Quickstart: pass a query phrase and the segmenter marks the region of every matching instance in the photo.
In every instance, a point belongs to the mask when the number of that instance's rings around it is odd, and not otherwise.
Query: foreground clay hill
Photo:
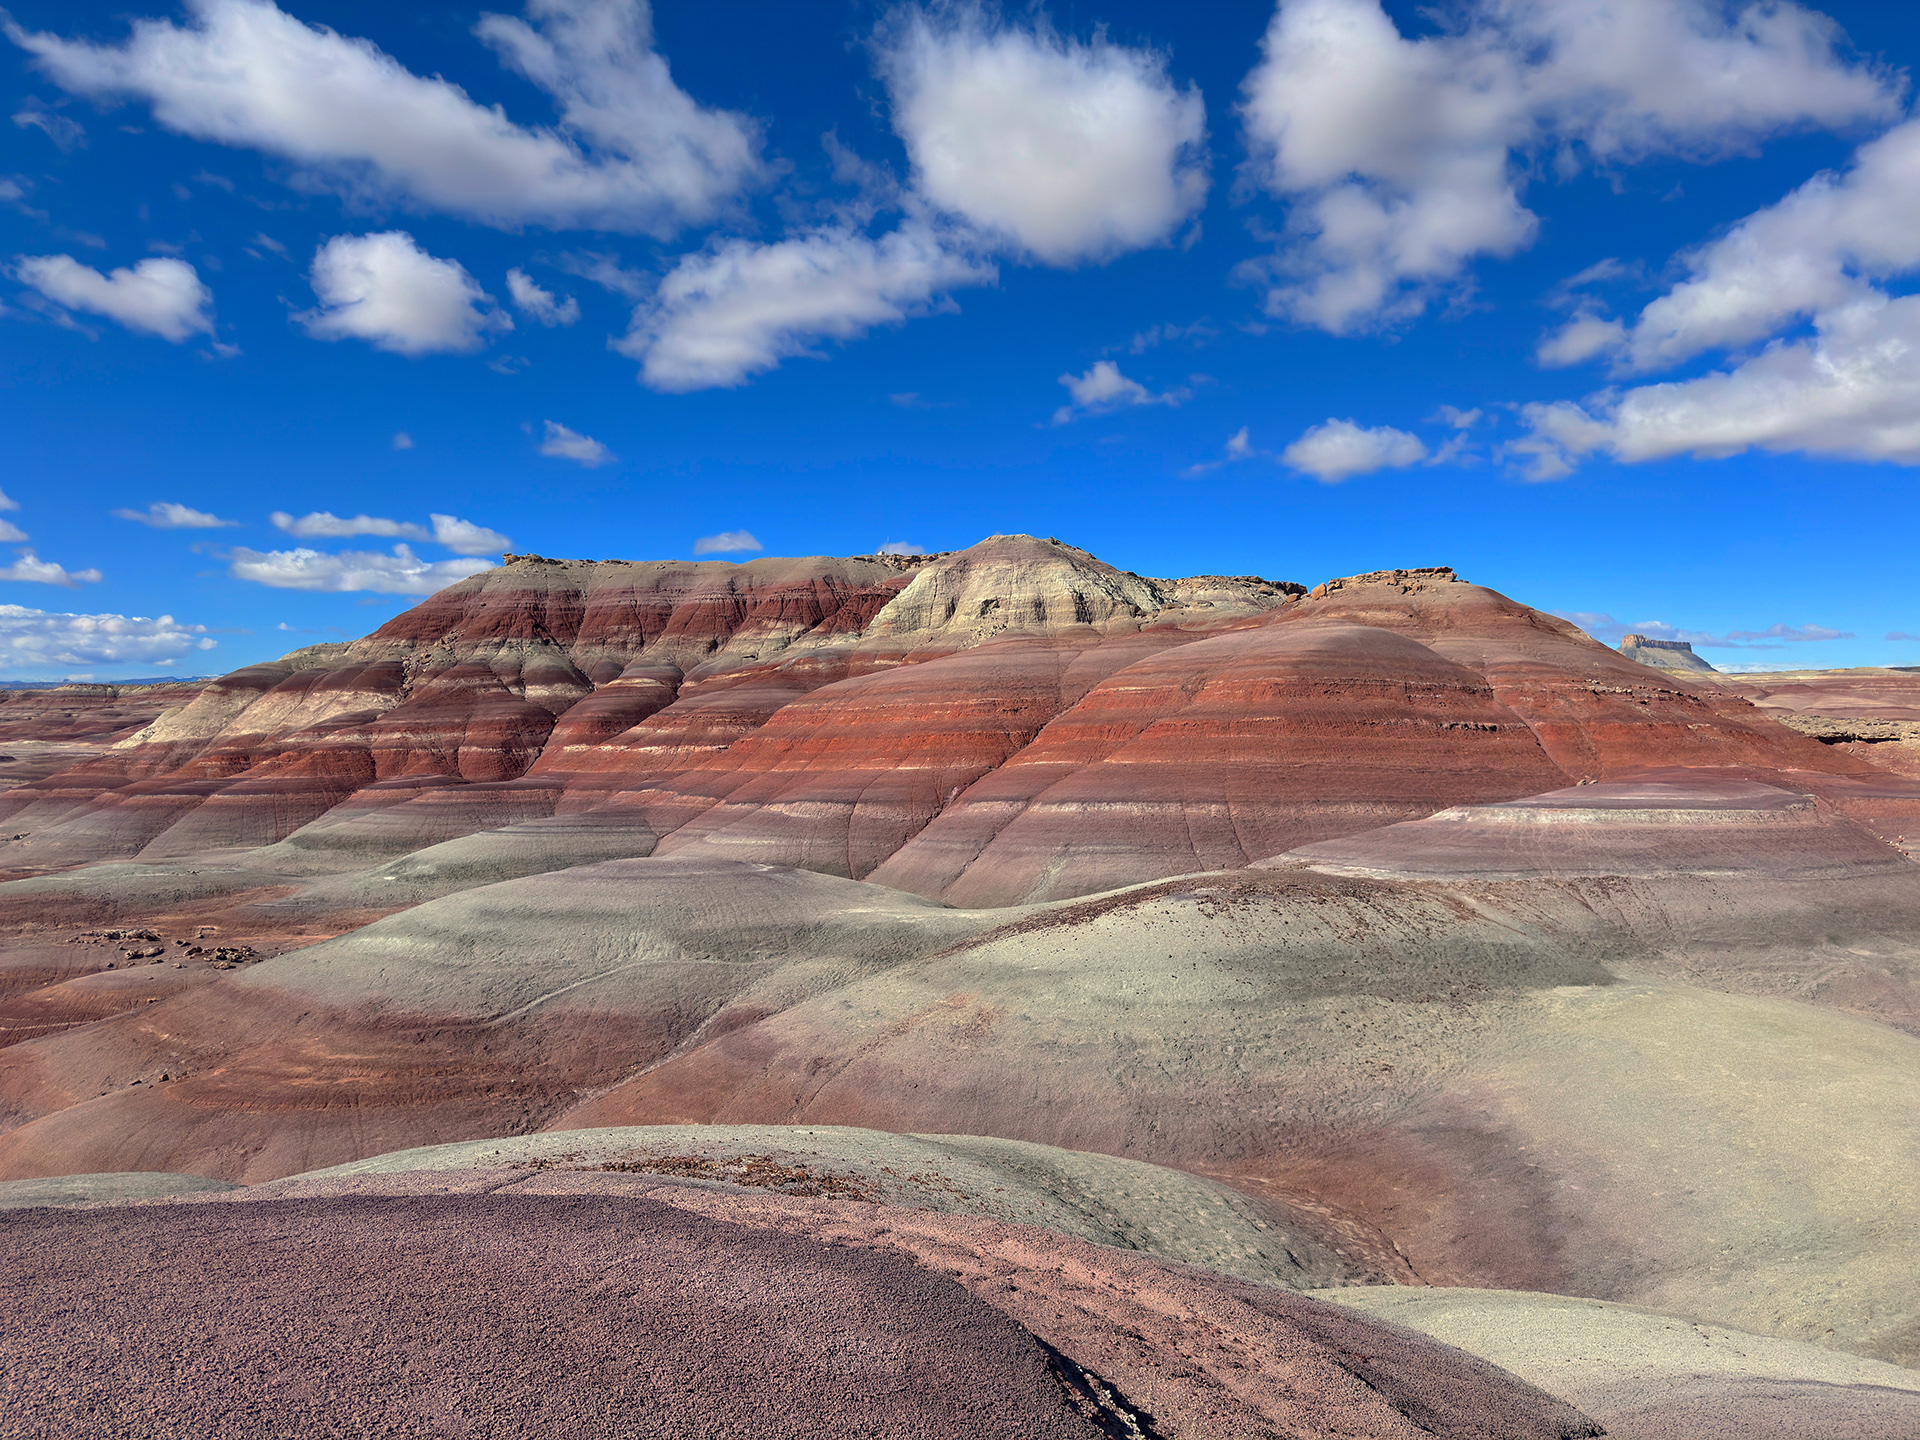
[[[1008,1433],[1166,1434],[1919,1434],[1906,1367],[1920,1357],[1920,877],[1920,783],[1877,744],[1820,732],[1850,696],[1890,725],[1918,675],[1857,684],[1648,669],[1540,611],[1439,569],[1381,571],[1306,587],[1251,577],[1142,578],[1057,541],[1004,535],[947,556],[634,564],[513,557],[357,640],[240,671],[101,738],[81,761],[0,795],[10,876],[0,889],[0,1177],[27,1187],[0,1227],[23,1247],[78,1246],[237,1244],[267,1214],[288,1256],[320,1225],[387,1247],[394,1205],[439,1196],[430,1224],[479,1236],[496,1193],[688,1206],[727,1223],[891,1251],[962,1286],[1021,1333],[948,1298],[874,1324],[977,1332],[1004,1394],[1054,1397]],[[1240,1391],[1144,1319],[1049,1331],[1053,1285],[1157,1287],[1122,1251],[1195,1285],[1338,1300],[1348,1323],[1458,1347],[1489,1367],[1443,1406],[1363,1376],[1413,1428],[1337,1409],[1339,1377],[1296,1348],[1302,1409]],[[1300,1300],[1235,1300],[1234,1345]],[[912,1408],[832,1433],[939,1433]],[[552,1265],[601,1266],[600,1218]],[[156,1259],[119,1295],[167,1295],[178,1280]],[[1386,1340],[1321,1329],[1310,1343],[1384,1355]],[[365,1405],[435,1403],[398,1382]],[[703,1345],[750,1343],[709,1315]],[[1200,1314],[1191,1288],[1146,1310]],[[122,1381],[68,1379],[106,1405]],[[639,1347],[670,1323],[629,1315]],[[49,1218],[45,1203],[114,1202]]]

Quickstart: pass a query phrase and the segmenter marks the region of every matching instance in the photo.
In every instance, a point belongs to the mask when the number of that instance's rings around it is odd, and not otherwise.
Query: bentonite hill
[[[1385,570],[1306,586],[1245,576],[1139,577],[1056,540],[1000,535],[946,556],[639,563],[511,556],[350,644],[315,646],[203,685],[16,691],[0,703],[6,881],[0,892],[0,1243],[6,1247],[3,1434],[1920,1436],[1920,831],[1920,673],[1745,677],[1641,665],[1561,621],[1441,568]]]

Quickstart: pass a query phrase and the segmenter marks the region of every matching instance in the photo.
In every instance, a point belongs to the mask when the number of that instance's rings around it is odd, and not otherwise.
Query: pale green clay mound
[[[158,1172],[120,1172],[112,1173],[71,1175],[0,1182],[0,1210],[120,1202],[206,1192],[224,1192],[242,1188],[228,1182],[201,1176]]]
[[[898,1135],[848,1126],[670,1125],[586,1129],[440,1145],[400,1151],[290,1177],[280,1185],[356,1176],[454,1170],[623,1170],[760,1186],[1043,1226],[1083,1239],[1187,1262],[1251,1281],[1299,1290],[1340,1283],[1349,1267],[1312,1238],[1290,1229],[1233,1190],[1196,1176],[1146,1163],[1010,1140],[969,1136]]]

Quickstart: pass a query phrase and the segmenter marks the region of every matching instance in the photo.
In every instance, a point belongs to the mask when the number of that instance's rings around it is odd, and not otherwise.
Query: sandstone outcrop
[[[1628,658],[1654,669],[1690,673],[1718,673],[1715,667],[1694,653],[1690,642],[1653,639],[1640,634],[1629,634],[1622,637],[1619,650]]]

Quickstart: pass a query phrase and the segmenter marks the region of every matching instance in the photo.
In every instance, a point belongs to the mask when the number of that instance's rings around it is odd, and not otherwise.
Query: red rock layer
[[[190,702],[206,683],[195,681],[175,684],[119,685],[73,684],[47,688],[0,690],[0,743],[23,741],[107,741],[145,726],[165,711]]]
[[[1400,571],[1329,582],[1304,600],[1252,578],[1149,581],[1055,541],[1004,535],[910,571],[869,560],[765,560],[746,565],[521,560],[443,591],[365,639],[238,671],[94,760],[0,797],[0,814],[25,837],[7,852],[17,868],[144,853],[157,860],[285,839],[384,857],[507,822],[590,811],[631,849],[793,863],[979,906],[1057,897],[1262,857],[1464,804],[1506,799],[1663,766],[1714,767],[1809,788],[1882,834],[1920,833],[1920,786],[1786,731],[1717,685],[1644,669],[1561,622],[1443,571]]]
[[[872,878],[969,906],[1062,897],[1171,874],[1235,867],[1310,839],[1377,827],[1460,802],[1552,788],[1565,780],[1519,717],[1499,704],[1481,677],[1406,638],[1377,628],[1331,624],[1263,626],[1177,646],[1118,670],[1043,732],[1017,759],[968,792]]]
[[[370,784],[421,777],[489,784],[519,778],[543,755],[561,717],[588,696],[596,703],[560,732],[556,762],[624,730],[672,700],[682,669],[703,663],[748,664],[800,641],[829,642],[861,628],[911,576],[885,563],[824,559],[649,564],[562,562],[524,558],[443,591],[352,645],[319,647],[232,674],[99,758],[0,797],[0,813],[30,836],[8,859],[47,867],[137,853],[179,823],[155,856],[277,841]]]
[[[1015,759],[971,788],[872,875],[874,880],[971,906],[1059,898],[1160,876],[1241,865],[1294,847],[1429,814],[1452,805],[1515,798],[1582,781],[1663,766],[1710,767],[1777,776],[1813,771],[1812,782],[1866,824],[1897,824],[1920,809],[1920,787],[1906,786],[1772,723],[1744,702],[1644,669],[1560,622],[1491,591],[1444,578],[1340,581],[1303,602],[1121,669],[1054,721]]]
[[[1715,678],[1720,688],[1748,699],[1764,711],[1863,720],[1920,721],[1920,667],[1890,667],[1743,675],[1721,675]]]

